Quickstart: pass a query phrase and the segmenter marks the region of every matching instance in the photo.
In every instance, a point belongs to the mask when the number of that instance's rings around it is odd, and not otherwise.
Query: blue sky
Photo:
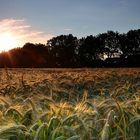
[[[108,30],[112,30],[122,32],[126,32],[131,29],[136,29],[140,28],[140,0],[0,0],[0,21],[3,21],[5,19],[24,20],[24,24],[31,26],[35,30],[42,32],[47,35],[48,34],[54,36],[62,34],[67,34],[71,33],[76,36],[81,37],[86,36],[91,34],[96,35],[100,33],[106,32]]]

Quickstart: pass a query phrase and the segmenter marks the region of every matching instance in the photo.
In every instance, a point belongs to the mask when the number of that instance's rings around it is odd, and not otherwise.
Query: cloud
[[[72,31],[72,29],[70,28],[67,28],[63,30],[67,31]]]
[[[0,20],[0,34],[3,33],[7,32],[10,33],[17,39],[18,43],[17,45],[20,45],[15,47],[23,46],[26,42],[39,43],[46,43],[47,41],[48,40],[54,36],[52,34],[48,34],[41,31],[35,30],[31,25],[27,24],[25,19],[2,19],[4,20]]]

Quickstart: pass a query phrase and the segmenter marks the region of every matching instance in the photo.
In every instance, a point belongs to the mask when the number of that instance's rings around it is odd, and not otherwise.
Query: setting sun
[[[4,33],[0,33],[0,53],[2,51],[6,51],[11,49],[17,47],[17,41],[16,37],[13,37],[15,36],[11,33],[8,32]]]

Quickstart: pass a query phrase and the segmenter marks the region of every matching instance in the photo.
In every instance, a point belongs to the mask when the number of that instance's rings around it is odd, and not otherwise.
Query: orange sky
[[[0,20],[0,51],[12,49],[10,48],[21,47],[27,42],[38,43],[44,43],[44,45],[47,41],[49,39],[53,37],[53,35],[49,34],[45,34],[44,32],[33,29],[35,28],[28,24],[27,23],[24,19],[2,19],[4,20]]]

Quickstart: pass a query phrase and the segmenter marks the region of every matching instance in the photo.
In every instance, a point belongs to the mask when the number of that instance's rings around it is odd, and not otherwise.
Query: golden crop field
[[[1,69],[0,72],[0,140],[140,140],[140,69],[122,68],[118,69]]]

